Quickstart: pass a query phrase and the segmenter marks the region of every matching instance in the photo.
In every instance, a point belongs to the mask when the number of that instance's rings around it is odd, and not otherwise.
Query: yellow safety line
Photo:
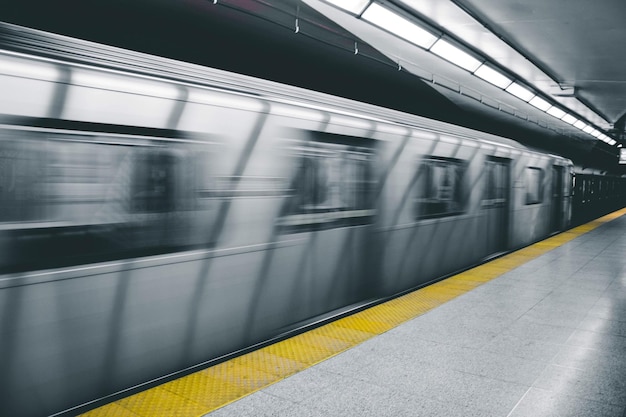
[[[626,213],[625,208],[590,222],[453,276],[447,279],[293,337],[208,368],[92,410],[81,416],[90,417],[198,417],[222,407],[239,399],[342,352],[364,341],[389,330],[487,282]]]

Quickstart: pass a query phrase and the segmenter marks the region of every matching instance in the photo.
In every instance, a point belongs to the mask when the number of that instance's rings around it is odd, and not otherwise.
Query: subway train
[[[527,245],[570,227],[575,195],[592,196],[591,177],[573,184],[574,166],[569,159],[529,150],[512,140],[342,98],[1,23],[0,28],[0,370],[0,416],[75,415],[126,392],[217,361],[368,304],[420,287],[504,252]],[[612,191],[625,186],[615,178]]]
[[[626,206],[626,178],[618,176],[603,174],[594,170],[582,170],[576,167],[572,181],[572,213],[571,224],[572,226],[580,224]]]

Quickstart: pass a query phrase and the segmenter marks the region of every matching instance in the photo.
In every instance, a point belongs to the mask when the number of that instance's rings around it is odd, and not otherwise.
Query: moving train
[[[507,139],[361,103],[252,78],[9,25],[0,24],[0,244],[0,416],[74,415],[130,389],[188,371],[366,304],[416,288],[505,252],[524,246],[567,228],[572,220],[573,163],[562,157],[535,152]]]

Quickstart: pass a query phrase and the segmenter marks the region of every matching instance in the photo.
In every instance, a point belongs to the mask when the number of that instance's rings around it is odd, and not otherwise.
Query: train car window
[[[418,219],[449,216],[459,214],[464,211],[464,205],[462,201],[462,180],[466,167],[464,161],[450,158],[445,158],[427,157],[422,160],[417,174],[416,189],[416,197],[414,207],[417,220]]]
[[[296,159],[296,169],[291,188],[293,192],[288,208],[278,221],[285,232],[296,232],[358,225],[370,223],[374,214],[372,197],[374,181],[373,170],[373,141],[365,139],[313,132],[311,141],[293,147],[293,154]]]
[[[44,189],[41,185],[42,178],[46,177],[45,173],[44,154],[41,149],[36,143],[25,140],[21,141],[15,141],[8,138],[0,138],[0,177],[0,222],[20,222],[41,220],[45,216],[41,193]]]
[[[172,211],[175,206],[175,193],[174,189],[175,185],[175,156],[164,149],[157,149],[145,149],[138,152],[135,159],[132,186],[132,208],[134,212],[153,213],[159,213]]]
[[[528,167],[526,170],[526,205],[542,203],[543,191],[543,170],[539,168],[535,167]]]
[[[482,204],[484,206],[497,206],[506,203],[508,183],[508,160],[506,160],[495,158],[489,158],[485,163],[484,175],[485,177],[485,186]]]
[[[174,144],[140,136],[100,136],[92,133],[47,131],[39,132],[18,132],[0,128],[0,247],[0,273],[42,269],[178,251],[200,246],[207,247],[213,219],[212,212],[213,202],[198,195],[197,190],[204,188],[212,153],[210,145],[182,142]]]

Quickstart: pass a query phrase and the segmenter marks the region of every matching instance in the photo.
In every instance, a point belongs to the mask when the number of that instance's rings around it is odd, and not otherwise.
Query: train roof
[[[90,66],[164,80],[174,83],[213,88],[316,109],[322,109],[377,121],[397,124],[409,127],[422,128],[443,134],[465,138],[547,155],[545,152],[531,150],[514,140],[427,118],[327,94],[239,74],[133,51],[50,33],[6,23],[0,23],[0,40],[5,50],[15,53],[33,55],[52,60]],[[561,156],[549,155],[553,158],[567,160]]]

